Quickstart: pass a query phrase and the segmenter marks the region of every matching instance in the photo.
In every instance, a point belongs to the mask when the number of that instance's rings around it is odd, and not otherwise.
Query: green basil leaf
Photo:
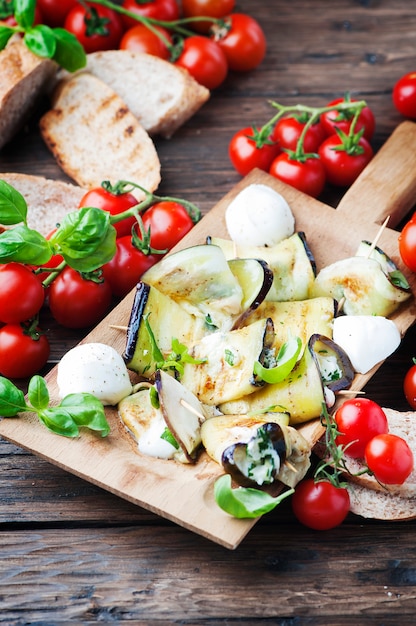
[[[92,272],[111,260],[116,252],[116,243],[117,231],[113,226],[109,224],[104,238],[100,243],[95,250],[91,250],[90,254],[87,257],[71,256],[71,249],[68,253],[62,252],[62,254],[67,264],[77,271],[84,273]]]
[[[36,0],[14,0],[14,13],[16,21],[19,25],[26,29],[32,26],[34,21]]]
[[[20,224],[12,229],[6,230],[0,234],[0,263],[6,263],[12,261],[20,262],[28,264],[42,265],[48,262],[53,254],[53,250],[48,240],[38,232],[29,228],[25,224]]]
[[[88,428],[92,430],[101,432],[101,436],[104,437],[108,435],[110,431],[110,427],[107,421],[104,408],[102,404],[94,395],[87,393],[74,393],[68,395],[61,401],[60,406],[70,414],[75,423],[79,426]]]
[[[282,345],[277,356],[275,367],[269,368],[264,367],[259,361],[256,361],[253,368],[254,374],[269,384],[278,383],[285,379],[288,376],[295,366],[302,350],[302,340],[298,337],[292,337]]]
[[[14,34],[15,30],[14,28],[2,25],[0,25],[0,50],[3,50],[6,46],[9,40],[12,36]]]
[[[45,380],[41,376],[36,375],[31,378],[29,383],[28,390],[28,398],[32,406],[36,409],[41,410],[47,408],[50,398],[49,394]]]
[[[41,24],[27,29],[24,36],[24,42],[30,51],[42,58],[53,58],[56,50],[56,40],[52,30],[49,26]]]
[[[3,225],[14,225],[22,222],[26,222],[28,209],[26,201],[22,194],[5,181],[0,179],[0,223]]]
[[[275,498],[263,491],[256,489],[239,487],[232,490],[231,483],[231,477],[228,473],[216,480],[214,487],[214,492],[215,500],[222,510],[239,519],[250,518],[254,519],[274,509],[285,498],[294,493],[294,489],[289,489]]]
[[[4,417],[11,417],[15,416],[20,412],[25,411],[29,408],[26,403],[23,392],[19,389],[8,379],[0,376],[0,415]]]
[[[94,207],[84,207],[76,211],[71,212],[65,215],[59,227],[49,241],[59,244],[63,254],[67,253],[73,258],[83,258],[89,256],[100,244],[106,236],[108,228],[110,224],[110,213]]]
[[[53,31],[56,42],[56,49],[53,59],[63,68],[70,72],[73,72],[86,66],[86,54],[84,48],[78,40],[73,34],[62,28],[55,28]]]
[[[38,412],[39,420],[51,431],[62,436],[75,437],[79,435],[79,430],[77,424],[71,416],[68,411],[59,406],[55,407],[46,408]]]

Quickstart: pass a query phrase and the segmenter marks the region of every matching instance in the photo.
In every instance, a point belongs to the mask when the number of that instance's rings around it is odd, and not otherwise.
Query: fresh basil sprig
[[[294,489],[290,489],[285,491],[277,497],[272,497],[266,492],[253,488],[238,487],[234,489],[231,486],[231,477],[228,473],[218,478],[214,485],[214,494],[216,502],[220,508],[234,517],[241,519],[253,519],[271,511],[287,497],[294,493]]]
[[[78,70],[86,65],[86,54],[84,48],[74,35],[62,28],[51,28],[44,24],[34,25],[36,0],[14,0],[14,15],[17,25],[13,26],[0,25],[0,49],[4,48],[9,40],[15,32],[23,33],[23,41],[29,50],[40,57],[52,59],[63,68],[71,72]]]
[[[108,435],[110,430],[102,403],[94,395],[87,393],[75,393],[67,395],[57,406],[49,406],[50,397],[45,380],[40,375],[35,375],[29,382],[27,397],[28,403],[22,391],[6,378],[0,376],[0,415],[6,418],[17,416],[21,413],[36,413],[40,421],[51,431],[60,435],[73,438],[78,436],[81,427],[99,432],[103,438]]]

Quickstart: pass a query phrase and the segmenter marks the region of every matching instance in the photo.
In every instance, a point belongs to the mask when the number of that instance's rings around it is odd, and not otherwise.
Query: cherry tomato
[[[272,162],[280,150],[279,146],[270,139],[258,148],[256,144],[256,133],[259,129],[254,129],[250,127],[245,127],[234,134],[229,144],[229,157],[234,167],[240,175],[245,176],[254,168],[258,168],[264,171],[268,171]]]
[[[371,160],[373,156],[373,151],[371,146],[365,138],[361,137],[359,141],[360,153],[354,152],[350,153],[346,150],[338,148],[343,144],[341,138],[337,135],[332,135],[325,140],[319,148],[318,153],[324,165],[327,179],[328,182],[337,186],[346,187],[351,185]]]
[[[300,137],[306,123],[295,117],[285,117],[278,121],[273,131],[271,138],[275,141],[279,143],[280,148],[295,151]],[[303,141],[303,149],[305,153],[313,153],[317,152],[320,145],[327,136],[321,124],[319,122],[312,125],[307,131]]]
[[[382,408],[376,403],[368,398],[353,398],[344,402],[335,413],[334,418],[336,425],[340,435],[336,437],[336,445],[348,446],[344,454],[354,458],[364,458],[365,449],[368,442],[377,435],[388,433],[388,423],[387,418]]]
[[[214,41],[204,36],[196,35],[185,39],[183,43],[183,49],[175,64],[186,69],[193,77],[196,81],[211,90],[220,86],[224,81],[227,75],[228,69],[226,56],[220,46]]]
[[[249,71],[257,67],[264,58],[266,51],[266,39],[263,30],[259,24],[255,19],[248,15],[240,13],[233,13],[226,19],[229,23],[229,30],[225,31],[223,27],[218,28],[214,26],[212,29],[212,38],[217,42],[224,52],[226,57],[229,69],[244,72]]]
[[[394,105],[398,112],[404,116],[412,119],[416,119],[416,72],[410,72],[401,77],[394,86],[392,96]]]
[[[404,378],[403,385],[404,393],[407,401],[412,408],[416,410],[416,361],[414,363],[407,372]]]
[[[37,0],[36,6],[40,8],[43,17],[44,23],[52,27],[61,27],[64,25],[65,19],[70,10],[77,5],[77,0]]]
[[[109,283],[105,280],[100,282],[84,279],[81,274],[70,267],[66,267],[51,284],[49,295],[49,306],[52,314],[58,323],[67,328],[86,328],[99,322],[109,310],[112,294]]]
[[[315,483],[313,479],[305,479],[298,484],[292,497],[292,508],[296,517],[303,525],[316,530],[327,530],[335,527],[341,524],[348,514],[350,507],[350,499],[347,489],[335,486],[328,482],[324,481]]]
[[[204,16],[216,18],[221,18],[226,16],[231,13],[235,5],[235,0],[182,0],[182,12],[185,17],[199,17]],[[190,26],[198,32],[207,33],[213,24],[211,20],[202,21],[194,21]]]
[[[117,249],[115,254],[111,261],[103,266],[103,273],[106,281],[109,285],[114,296],[119,297],[123,297],[133,289],[140,279],[144,272],[157,262],[161,256],[152,254],[145,254],[133,245],[131,236],[126,236],[118,239],[116,243]]]
[[[0,328],[0,374],[8,378],[26,378],[35,374],[41,370],[47,362],[50,352],[50,346],[47,337],[37,329],[31,331],[19,324],[7,324]]]
[[[162,201],[155,204],[146,211],[142,217],[143,224],[146,232],[150,229],[150,243],[151,247],[157,250],[170,249],[174,247],[192,228],[194,224],[186,209],[181,204],[171,201]]]
[[[270,174],[297,189],[313,197],[318,197],[324,189],[326,178],[325,169],[320,159],[315,157],[307,158],[304,160],[299,160],[291,157],[290,153],[282,152],[272,163],[269,170]]]
[[[153,32],[148,29],[145,25],[137,24],[125,32],[121,39],[119,46],[120,49],[129,50],[153,55],[166,60],[169,60],[170,56],[170,52],[163,39]],[[159,27],[155,27],[155,30],[159,31],[166,41],[168,41],[171,46],[173,42],[170,34],[166,29]]]
[[[85,52],[89,53],[102,50],[117,49],[123,33],[124,29],[121,19],[118,13],[106,7],[93,3],[88,3],[88,8],[85,8],[79,4],[72,8],[66,17],[64,24],[64,28],[76,36],[78,40],[84,48]]]
[[[400,233],[398,240],[399,250],[402,261],[411,271],[416,272],[416,220],[413,218],[407,222]]]
[[[107,211],[112,215],[117,215],[125,211],[138,204],[137,200],[133,194],[128,192],[120,193],[114,193],[102,187],[98,187],[90,190],[82,197],[79,204],[79,208],[86,207],[95,207]],[[132,228],[136,222],[136,218],[133,216],[122,220],[114,224],[117,232],[117,237],[120,237],[131,234]]]
[[[124,0],[121,5],[125,9],[138,15],[164,21],[173,21],[179,19],[179,7],[176,0],[152,0],[148,2],[142,2],[139,0]],[[122,20],[125,28],[130,28],[140,23],[135,19],[126,15],[122,15]]]
[[[369,441],[365,449],[365,460],[368,466],[378,481],[384,484],[402,484],[412,472],[414,464],[413,454],[408,444],[403,438],[391,433],[387,433],[376,436]]]
[[[338,111],[335,109],[330,111],[324,112],[321,116],[321,123],[325,131],[328,136],[332,135],[336,132],[334,127],[338,128],[348,135],[354,115],[354,110],[348,110]],[[366,106],[360,112],[354,131],[356,133],[364,128],[363,136],[368,140],[371,140],[375,129],[375,117],[370,107]],[[345,98],[338,98],[328,103],[327,106],[331,106],[346,102]],[[356,100],[351,100],[351,102],[356,102]]]
[[[11,262],[0,266],[0,320],[5,323],[10,323],[14,324],[28,320],[36,315],[40,310],[44,301],[44,291],[41,284],[31,269],[19,263]]]

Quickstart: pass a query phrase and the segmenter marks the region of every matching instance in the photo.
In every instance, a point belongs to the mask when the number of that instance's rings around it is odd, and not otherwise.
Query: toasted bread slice
[[[80,73],[58,84],[53,96],[53,108],[44,114],[40,121],[40,130],[44,140],[64,172],[82,187],[87,188],[99,187],[104,179],[113,183],[123,179],[137,184],[151,192],[157,188],[160,182],[160,162],[152,140],[122,99],[106,83],[89,73]],[[132,191],[139,200],[145,195],[138,190]]]
[[[0,179],[6,181],[22,194],[26,201],[28,208],[27,222],[29,226],[45,235],[52,231],[68,212],[77,210],[81,199],[87,191],[78,186],[61,181],[49,179],[39,176],[16,173],[0,173]]]
[[[7,47],[0,51],[0,148],[10,141],[16,133],[20,130],[35,107],[39,99],[47,90],[57,71],[58,67],[52,60],[38,57],[30,51],[19,37],[10,42]]]
[[[150,135],[161,135],[168,138],[194,114],[209,99],[210,93],[208,89],[201,85],[185,70],[167,61],[151,55],[127,50],[109,50],[87,54],[87,64],[85,69],[106,83],[120,96]]]
[[[375,519],[389,521],[401,521],[416,519],[416,497],[405,497],[401,495],[389,493],[385,493],[371,489],[361,485],[351,483],[348,487],[348,491],[350,496],[350,511],[355,514],[365,518]]]

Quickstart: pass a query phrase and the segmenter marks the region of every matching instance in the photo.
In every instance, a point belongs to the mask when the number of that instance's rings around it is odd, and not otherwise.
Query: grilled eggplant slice
[[[230,330],[234,322],[242,313],[243,291],[237,279],[232,272],[222,251],[218,246],[202,245],[197,245],[166,256],[143,275],[142,280],[153,286],[179,304],[190,314],[203,319],[216,328],[223,330]]]
[[[355,375],[355,371],[350,359],[344,350],[328,337],[317,333],[311,336],[308,343],[308,347],[321,374],[321,378],[325,387],[329,389],[335,393],[336,392],[350,387]]]
[[[253,370],[256,361],[264,364],[274,340],[274,331],[273,322],[268,318],[246,327],[225,333],[218,331],[202,338],[199,342],[195,344],[190,352],[192,357],[203,360],[200,364],[185,363],[181,382],[194,393],[202,403],[209,405],[216,405],[220,403],[233,400],[254,392],[264,382],[256,380]]]
[[[151,377],[155,371],[155,365],[150,335],[146,327],[145,321],[147,317],[157,345],[163,354],[168,354],[172,347],[172,338],[176,338],[185,345],[191,345],[207,333],[207,328],[203,320],[188,313],[176,302],[153,287],[141,281],[137,286],[128,326],[124,359],[128,368],[145,377]]]
[[[234,259],[227,261],[232,272],[237,279],[243,291],[242,313],[238,319],[234,322],[233,329],[243,326],[246,320],[259,306],[263,302],[271,288],[273,281],[273,273],[265,261],[257,259]],[[264,315],[260,317],[268,317]]]
[[[230,240],[212,237],[207,238],[209,242],[220,247],[228,260],[235,258],[252,258],[263,259],[268,265],[273,273],[274,278],[272,286],[267,295],[265,300],[276,301],[305,300],[310,296],[310,290],[313,285],[316,273],[316,265],[312,254],[307,244],[305,234],[298,232],[283,240],[274,246],[270,247],[244,246],[237,246]]]

